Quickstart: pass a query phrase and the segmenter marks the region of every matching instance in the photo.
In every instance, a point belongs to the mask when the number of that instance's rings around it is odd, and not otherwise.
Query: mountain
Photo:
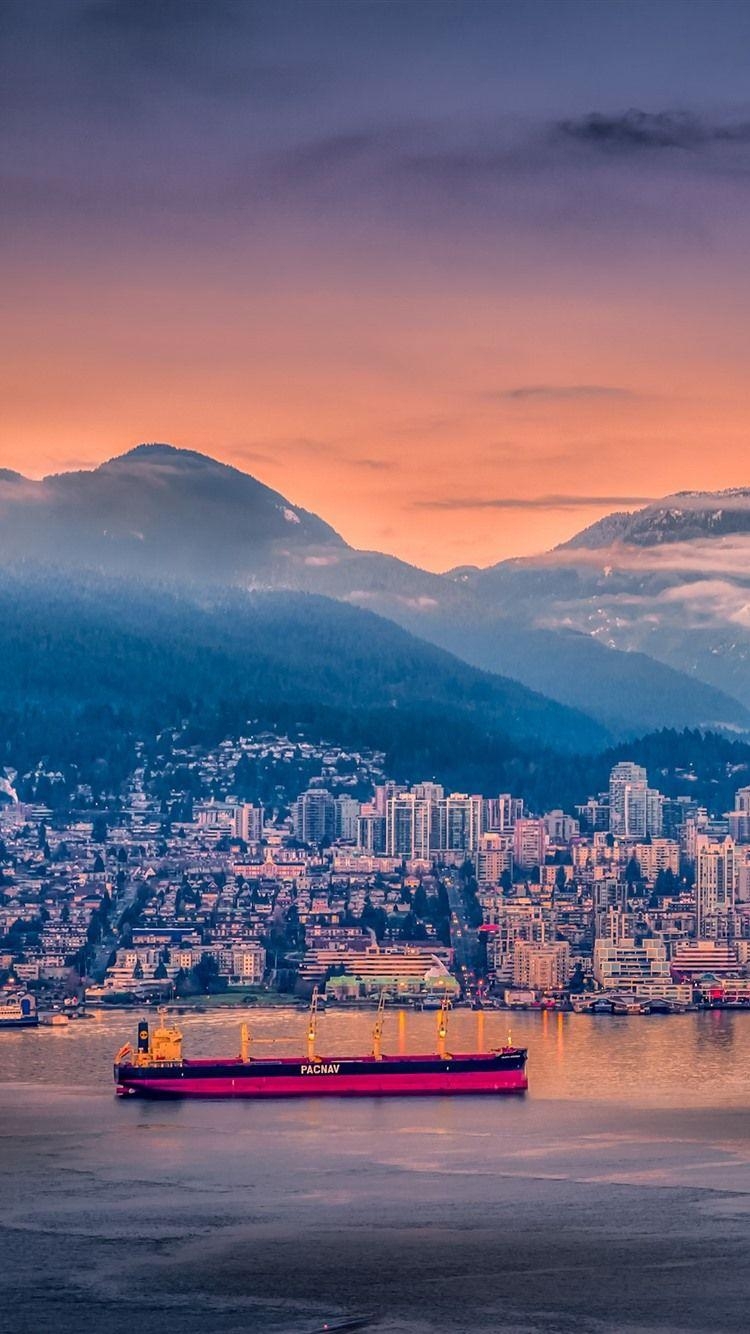
[[[731,558],[750,493],[736,491],[718,497],[677,496],[635,514],[612,515],[544,557],[504,562],[487,570],[464,569],[437,576],[388,555],[352,549],[328,524],[241,471],[199,454],[165,445],[143,445],[92,470],[56,475],[35,483],[15,474],[0,474],[0,561],[54,564],[80,579],[82,570],[208,589],[217,597],[228,588],[287,590],[318,594],[370,610],[482,669],[511,677],[561,703],[590,715],[614,738],[631,737],[655,728],[697,726],[750,731],[750,688],[745,627],[747,596],[710,571]],[[719,604],[726,594],[737,598],[723,618]]]
[[[564,544],[559,549],[582,548],[596,549],[607,548],[616,542],[645,547],[746,534],[750,534],[750,488],[736,488],[713,493],[684,491],[653,503],[634,513],[614,513],[591,525]]]
[[[243,472],[201,454],[161,444],[144,444],[91,470],[52,475],[37,482],[12,474],[0,475],[0,558],[6,561],[24,558],[129,574],[235,582],[251,576],[258,561],[273,560],[275,553],[325,546],[342,547],[343,541],[330,526]]]
[[[308,594],[231,592],[210,599],[89,575],[72,587],[66,577],[4,572],[0,578],[0,616],[3,629],[3,673],[0,682],[0,762],[25,771],[43,759],[46,767],[63,771],[75,765],[89,781],[114,782],[126,771],[137,737],[152,747],[157,737],[178,730],[191,741],[215,744],[252,726],[386,752],[390,774],[411,782],[432,775],[454,788],[492,791],[510,783],[531,797],[556,768],[565,770],[568,762],[552,752],[602,750],[609,737],[596,723],[509,680],[479,671],[369,612]]]
[[[750,707],[750,488],[712,493],[683,492],[654,503],[633,514],[610,515],[543,557],[503,562],[483,571],[462,571],[455,578],[488,605],[503,607],[509,620],[531,631],[577,633],[610,649],[642,654],[736,698]]]

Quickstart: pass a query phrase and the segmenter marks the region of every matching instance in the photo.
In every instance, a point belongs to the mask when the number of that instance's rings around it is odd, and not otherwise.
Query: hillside
[[[750,730],[750,639],[745,625],[748,594],[741,574],[708,578],[715,564],[734,560],[724,528],[716,537],[718,502],[683,500],[683,511],[708,534],[699,549],[686,542],[624,545],[621,538],[630,524],[647,525],[663,535],[669,526],[656,506],[634,515],[611,515],[567,546],[538,559],[509,561],[487,570],[465,569],[440,577],[388,555],[351,549],[329,525],[245,473],[203,455],[165,445],[143,445],[92,470],[61,474],[34,483],[16,473],[0,473],[0,558],[5,562],[53,563],[77,584],[87,571],[202,590],[219,600],[231,589],[288,590],[318,594],[371,610],[481,669],[508,676],[596,719],[602,730],[622,739],[656,728],[698,726],[738,731]],[[732,514],[742,515],[742,493],[732,493]],[[677,497],[660,507],[674,517]],[[615,543],[615,555],[603,553],[604,540]],[[682,559],[687,571],[684,578],[672,570]],[[745,551],[739,550],[735,564],[746,569]]]
[[[229,594],[219,602],[201,603],[152,589],[140,594],[122,583],[90,577],[71,590],[62,579],[5,573],[0,583],[0,607],[4,644],[4,670],[0,688],[0,734],[3,739],[2,763],[24,770],[43,758],[47,767],[77,766],[88,781],[115,782],[132,760],[132,744],[138,736],[150,741],[166,729],[186,728],[185,736],[210,745],[254,725],[386,751],[393,775],[411,781],[433,775],[452,787],[493,790],[523,780],[531,796],[536,772],[547,750],[590,751],[605,746],[608,734],[584,715],[562,707],[506,679],[481,672],[370,613],[324,599],[295,594]]]
[[[142,445],[93,469],[53,475],[36,482],[15,474],[0,480],[0,558],[51,561],[74,568],[92,568],[117,574],[233,583],[249,577],[280,548],[284,552],[320,545],[338,547],[345,545],[330,526],[249,475],[198,453],[160,444]]]

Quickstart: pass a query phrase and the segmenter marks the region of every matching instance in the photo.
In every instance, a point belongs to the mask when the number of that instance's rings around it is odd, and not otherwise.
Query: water
[[[664,1018],[621,1018],[524,1014],[512,1017],[513,1040],[529,1046],[531,1091],[527,1098],[375,1099],[265,1103],[146,1103],[113,1099],[111,1055],[134,1032],[133,1016],[111,1015],[55,1029],[0,1034],[0,1332],[66,1334],[88,1330],[113,1334],[310,1334],[329,1321],[361,1313],[378,1334],[568,1331],[584,1334],[746,1330],[750,1289],[750,1015],[713,1013]],[[251,1016],[256,1054],[299,1051],[304,1039],[304,1015],[270,1009]],[[215,1014],[180,1018],[189,1054],[230,1054],[238,1050],[238,1020]],[[319,1054],[363,1051],[369,1046],[373,1015],[331,1012],[320,1019]],[[465,1050],[500,1045],[507,1039],[507,1015],[459,1012],[451,1017],[449,1046]],[[435,1015],[390,1015],[385,1050],[426,1050],[434,1045]]]

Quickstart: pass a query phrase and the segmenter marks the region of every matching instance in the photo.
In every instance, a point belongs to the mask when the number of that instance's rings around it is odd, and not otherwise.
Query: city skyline
[[[740,3],[702,4],[451,4],[99,4],[5,6],[4,244],[8,255],[2,385],[5,408],[0,464],[34,476],[98,463],[142,440],[159,439],[218,455],[325,516],[355,546],[389,551],[432,570],[545,550],[609,511],[683,489],[720,489],[744,484],[748,392],[744,370],[748,117],[743,54],[750,16]]]

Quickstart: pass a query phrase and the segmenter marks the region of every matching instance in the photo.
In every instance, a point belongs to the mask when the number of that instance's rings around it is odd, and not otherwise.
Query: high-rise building
[[[391,797],[386,804],[386,855],[394,857],[430,861],[438,850],[440,825],[439,820],[440,801],[435,799],[433,795],[420,796],[414,791]],[[434,785],[422,785],[425,789]]]
[[[511,835],[492,832],[481,835],[475,858],[477,883],[481,886],[494,885],[499,883],[504,872],[513,873],[513,841]]]
[[[261,840],[263,832],[264,811],[262,806],[244,802],[237,805],[234,814],[234,836],[248,843],[256,843]]]
[[[661,838],[663,830],[663,811],[664,799],[662,793],[655,789],[648,787],[646,791],[646,835],[655,838]]]
[[[580,822],[559,809],[555,809],[545,814],[544,821],[549,840],[554,843],[568,843],[580,833]]]
[[[335,837],[345,842],[354,842],[357,838],[357,823],[360,812],[360,802],[346,794],[337,796],[335,806]]]
[[[468,856],[477,849],[482,831],[483,801],[482,796],[453,793],[446,797],[440,804],[440,850],[448,852],[465,852]]]
[[[609,827],[612,834],[627,838],[645,838],[647,833],[647,798],[648,782],[646,769],[634,763],[624,761],[615,765],[611,771],[609,783]]]
[[[484,830],[488,832],[507,833],[511,832],[516,820],[523,816],[523,799],[515,798],[510,793],[504,793],[494,798],[489,798],[484,802],[483,821]]]
[[[737,860],[734,842],[729,836],[721,842],[711,842],[707,835],[698,835],[696,847],[696,936],[700,939],[724,939],[733,932],[733,921],[737,888]]]
[[[400,856],[411,860],[415,855],[416,833],[416,799],[410,792],[388,798],[386,805],[386,855],[393,857]]]
[[[374,807],[377,814],[385,816],[386,812],[387,801],[393,797],[403,793],[407,790],[404,785],[400,785],[392,781],[389,781],[381,785],[376,785],[374,789]]]
[[[663,812],[664,798],[658,790],[649,787],[646,768],[633,763],[624,761],[615,765],[610,773],[609,790],[609,830],[613,835],[625,838],[642,839],[649,836],[660,837],[663,829]]]
[[[357,822],[357,847],[371,856],[385,855],[386,847],[386,819],[384,814],[380,814],[372,807],[362,807]]]
[[[513,832],[513,849],[514,861],[517,867],[524,870],[530,870],[542,866],[545,862],[547,843],[547,833],[544,819],[524,818],[516,821]]]
[[[431,802],[436,804],[444,799],[444,789],[442,785],[432,782],[422,782],[413,786],[411,791],[417,799]]]
[[[738,790],[735,795],[735,802],[734,811],[730,813],[728,817],[730,833],[735,842],[742,843],[750,843],[750,787],[745,787]]]
[[[330,791],[322,789],[310,789],[299,796],[292,809],[292,816],[295,835],[302,843],[319,844],[335,836],[335,801]]]

